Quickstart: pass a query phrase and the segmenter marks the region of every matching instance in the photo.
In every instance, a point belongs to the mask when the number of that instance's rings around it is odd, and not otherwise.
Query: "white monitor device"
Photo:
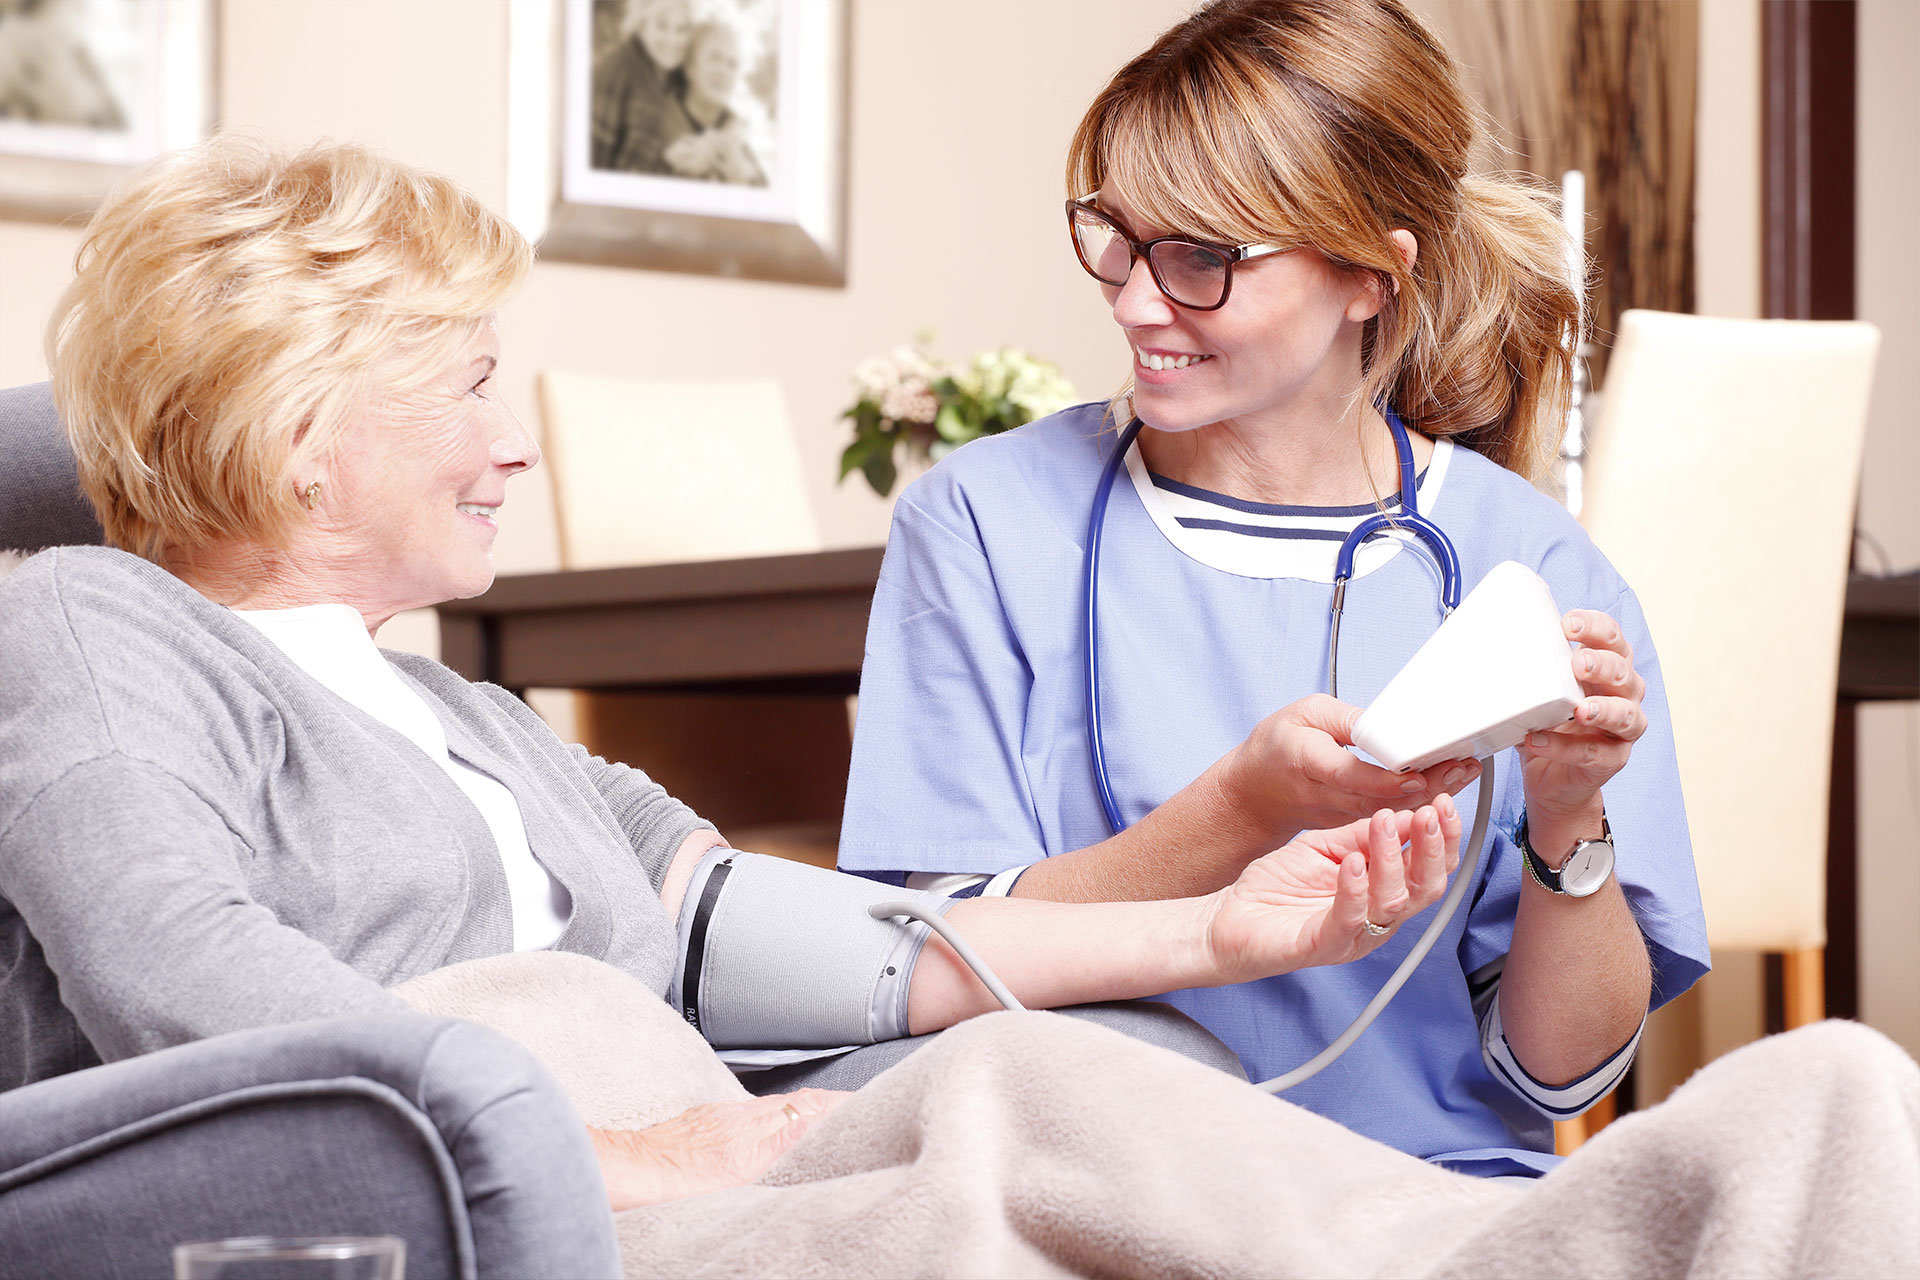
[[[1400,772],[1421,770],[1450,759],[1481,759],[1519,743],[1529,733],[1557,726],[1572,718],[1583,694],[1575,678],[1559,610],[1546,583],[1526,566],[1510,561],[1495,566],[1362,714],[1355,727],[1354,744],[1386,768]]]

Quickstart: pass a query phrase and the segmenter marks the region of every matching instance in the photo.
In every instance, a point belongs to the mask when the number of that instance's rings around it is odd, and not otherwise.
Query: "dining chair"
[[[817,551],[822,544],[807,496],[805,472],[778,382],[770,379],[709,380],[607,376],[548,369],[538,379],[546,455],[554,489],[562,569],[587,569]],[[573,697],[574,736],[597,754],[638,764],[744,847],[832,866],[852,742],[845,698],[790,690],[732,693],[590,692]]]
[[[555,492],[562,566],[575,569],[818,551],[822,543],[806,494],[805,474],[778,382],[771,379],[706,380],[614,377],[549,370],[540,374],[539,395],[545,430],[545,454]]]
[[[1822,1018],[1828,794],[1841,625],[1868,402],[1879,331],[1867,323],[1721,319],[1631,309],[1621,317],[1589,449],[1581,523],[1639,596],[1656,645],[1665,683],[1710,945],[1718,951],[1777,953],[1783,957],[1786,1023],[1789,1028]]]

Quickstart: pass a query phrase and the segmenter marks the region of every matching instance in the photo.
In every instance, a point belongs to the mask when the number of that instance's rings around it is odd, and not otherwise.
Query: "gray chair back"
[[[88,501],[80,490],[74,460],[52,399],[48,382],[0,390],[0,549],[37,550],[47,546],[101,543],[104,533]]]

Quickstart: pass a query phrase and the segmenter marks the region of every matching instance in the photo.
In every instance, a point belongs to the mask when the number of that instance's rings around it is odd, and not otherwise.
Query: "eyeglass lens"
[[[1175,302],[1195,308],[1212,308],[1222,301],[1227,286],[1229,263],[1225,256],[1209,246],[1181,240],[1161,240],[1148,250],[1149,267],[1158,285]],[[1132,253],[1128,241],[1113,224],[1089,210],[1076,210],[1071,221],[1077,250],[1084,267],[1099,280],[1110,285],[1124,286],[1131,271]]]

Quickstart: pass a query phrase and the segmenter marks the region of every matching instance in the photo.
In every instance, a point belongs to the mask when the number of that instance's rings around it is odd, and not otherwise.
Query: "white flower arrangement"
[[[865,359],[853,372],[856,400],[842,415],[853,422],[854,438],[841,455],[841,480],[858,469],[878,495],[888,495],[898,478],[897,447],[904,443],[909,452],[936,462],[957,446],[982,436],[1003,432],[1057,411],[1074,403],[1074,389],[1055,366],[1012,347],[984,352],[957,366],[930,355],[925,338],[917,344],[897,347],[888,356]]]

